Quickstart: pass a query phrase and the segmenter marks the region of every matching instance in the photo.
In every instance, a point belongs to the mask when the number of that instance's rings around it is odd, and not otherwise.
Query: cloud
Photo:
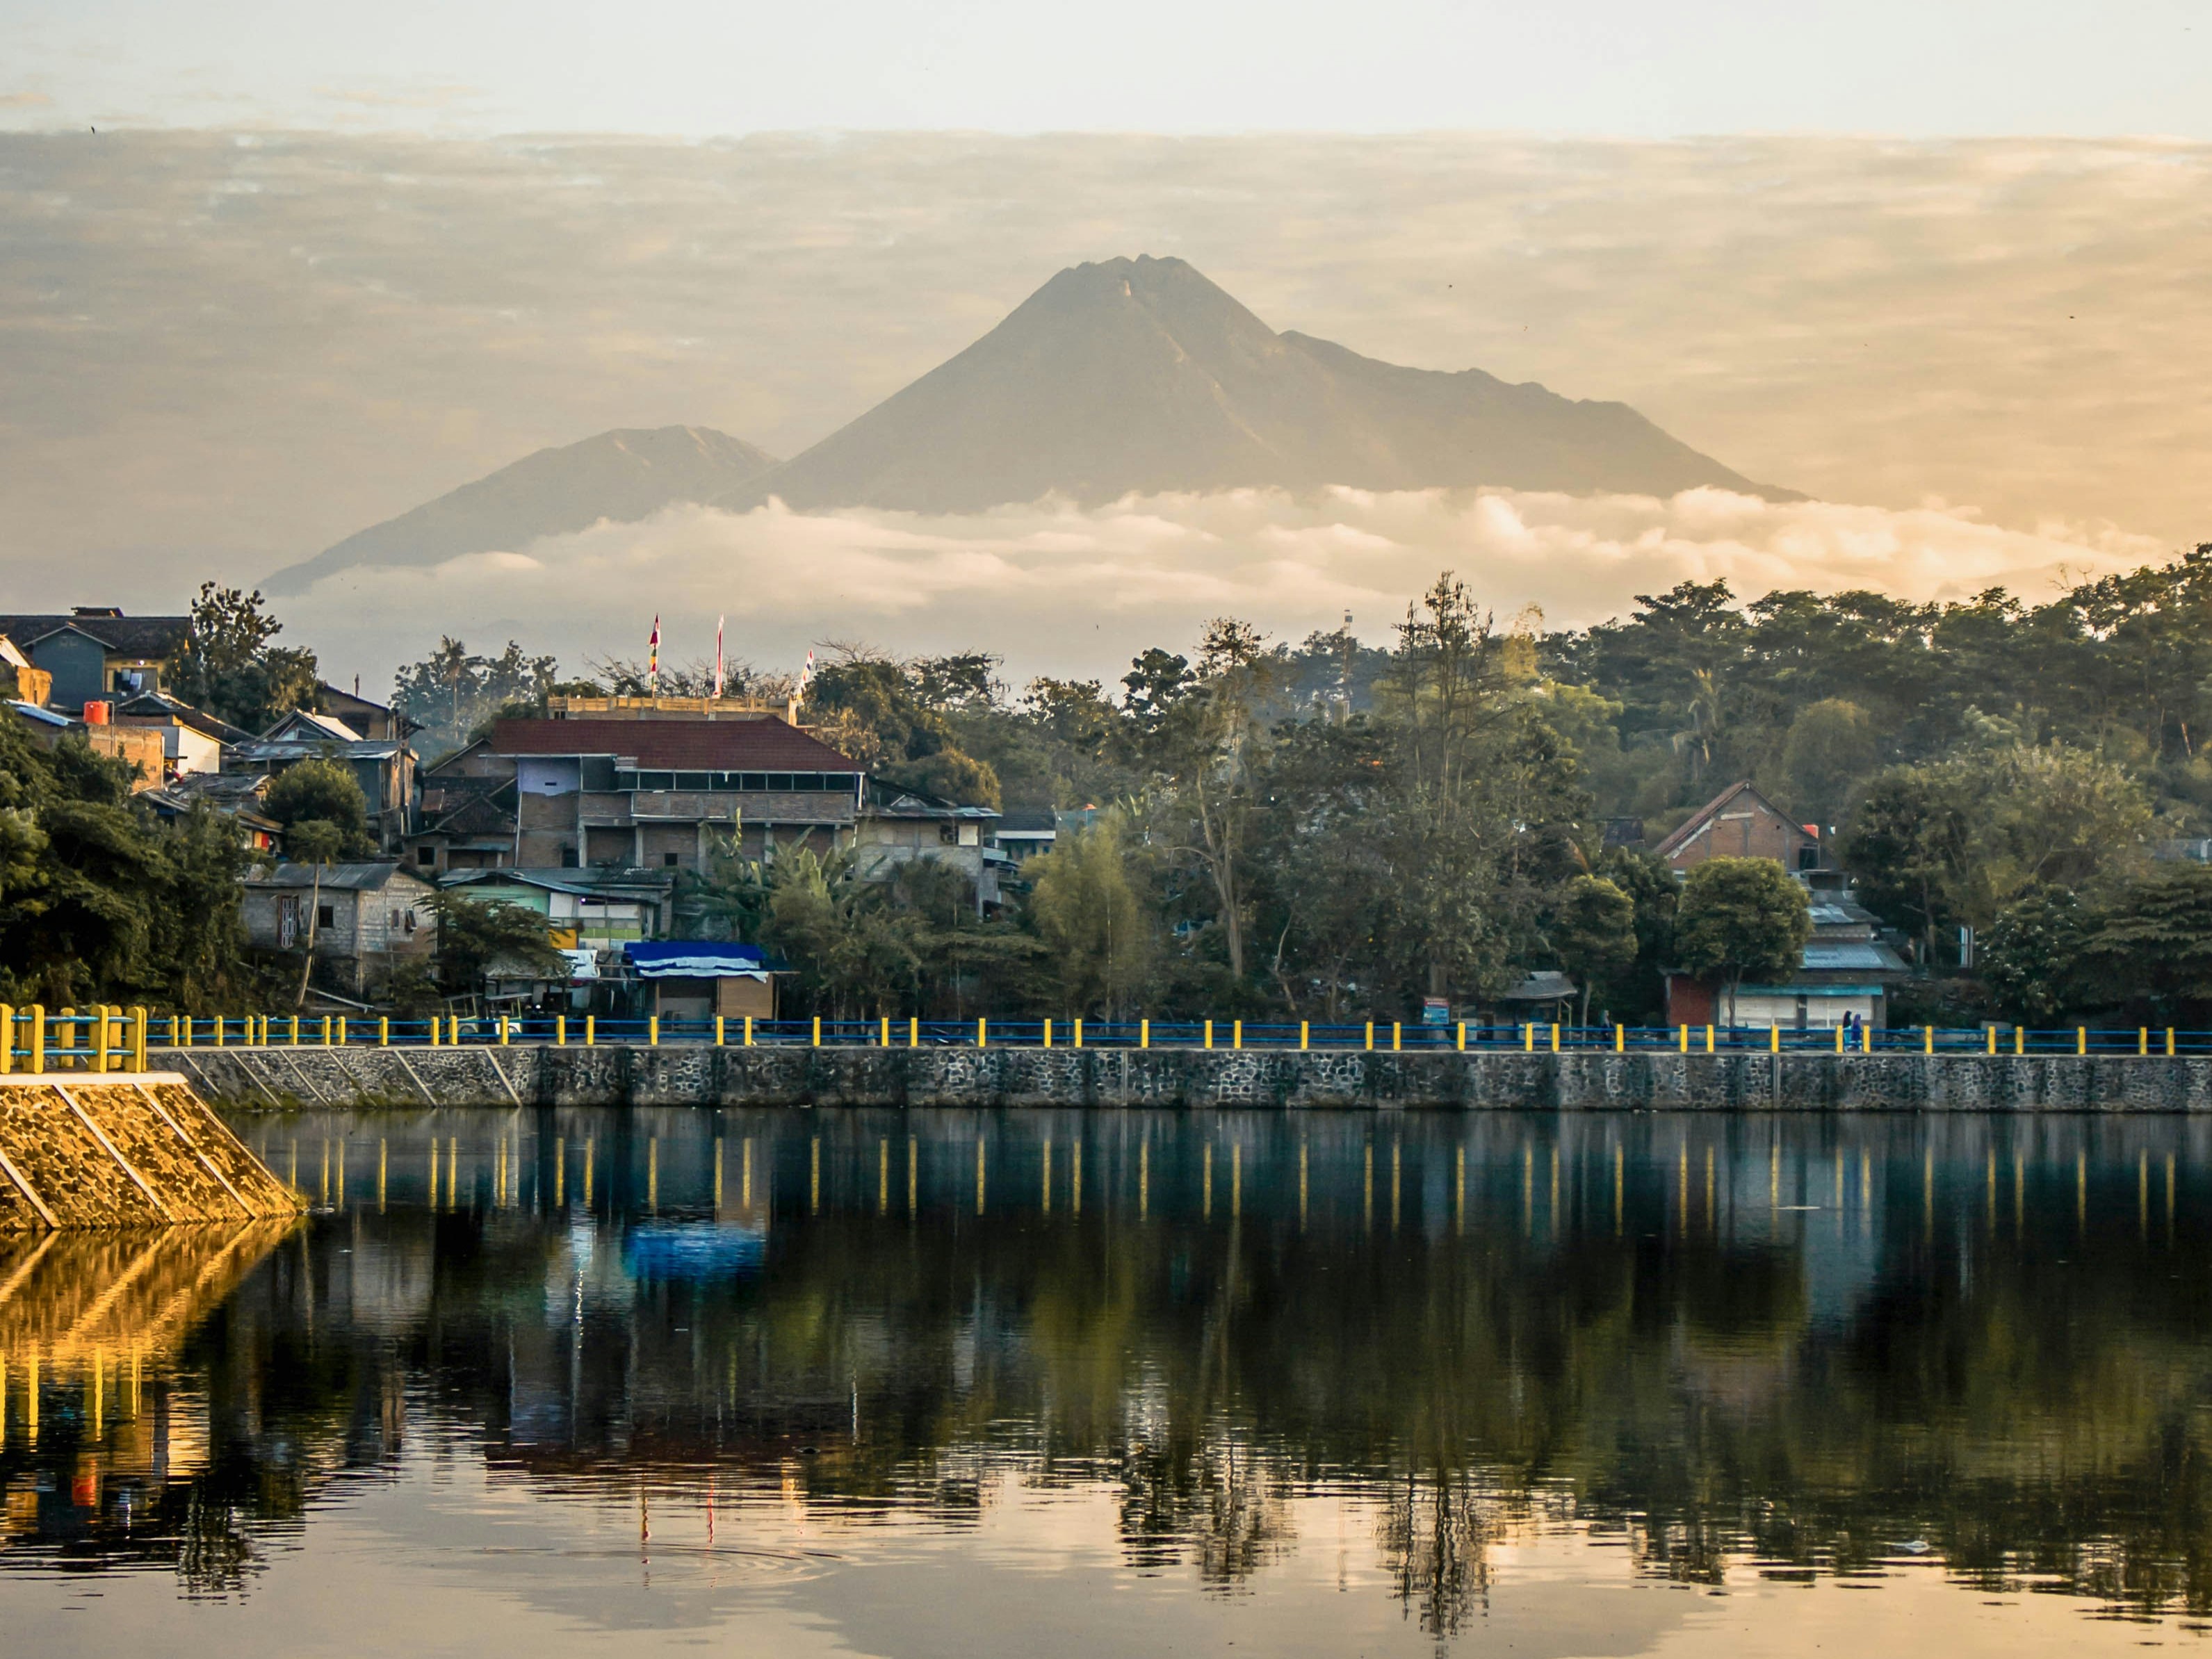
[[[55,101],[48,94],[34,91],[18,91],[10,93],[0,93],[0,109],[15,108],[50,108]]]
[[[1817,501],[1776,503],[1708,489],[1659,499],[1495,491],[1379,493],[1338,489],[1305,499],[1261,489],[1133,498],[1094,510],[1053,501],[957,517],[875,512],[794,514],[776,504],[740,515],[693,507],[428,568],[359,569],[328,578],[285,611],[291,629],[352,672],[347,648],[371,656],[379,673],[465,623],[472,646],[495,648],[511,635],[576,665],[588,658],[640,654],[652,617],[661,616],[672,660],[710,652],[715,617],[726,614],[732,651],[765,666],[793,666],[811,643],[863,640],[901,653],[980,647],[1000,653],[1017,682],[1041,672],[1115,678],[1145,645],[1187,646],[1205,618],[1234,613],[1291,640],[1355,616],[1355,631],[1377,642],[1440,571],[1452,570],[1503,617],[1534,605],[1553,628],[1583,625],[1630,611],[1635,597],[1688,580],[1726,580],[1746,599],[1779,587],[1871,588],[1919,600],[1962,598],[1997,585],[2037,600],[2081,578],[2160,558],[2160,544],[2105,526],[1997,527],[1965,509],[1895,510]]]

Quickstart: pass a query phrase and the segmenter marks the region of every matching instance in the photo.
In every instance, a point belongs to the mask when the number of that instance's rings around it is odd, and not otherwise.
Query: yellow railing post
[[[1393,1021],[1391,1030],[1391,1051],[1396,1053],[1401,1051],[1401,1022]]]
[[[348,1030],[347,1017],[338,1016],[336,1021],[336,1042],[340,1046],[344,1046],[348,1041]]]
[[[2025,1028],[2015,1025],[2014,1051],[2016,1055],[2025,1054]]]
[[[1523,1042],[1524,1052],[1534,1053],[1534,1027],[1533,1023],[1523,1023]]]
[[[2077,1027],[2077,1040],[2076,1051],[2077,1056],[2087,1054],[2086,1027]]]
[[[1625,1023],[1616,1023],[1614,1029],[1614,1052],[1619,1053],[1625,1052]]]
[[[659,1042],[659,1019],[657,1014],[648,1018],[648,1046],[658,1046]]]
[[[2141,1027],[2139,1030],[2138,1052],[2139,1056],[2147,1056],[2148,1053],[2148,1027]]]
[[[289,1046],[298,1047],[300,1039],[300,1017],[295,1013],[289,1018]]]
[[[1705,1053],[1710,1055],[1716,1052],[1716,1027],[1709,1023],[1705,1027]]]
[[[1680,1053],[1686,1054],[1689,1053],[1690,1046],[1690,1026],[1686,1023],[1678,1029]]]
[[[131,1069],[142,1073],[147,1069],[146,1056],[148,1043],[149,1014],[143,1006],[133,1006],[130,1011],[130,1045],[131,1051]]]
[[[46,1069],[46,1018],[44,1005],[33,1004],[27,1011],[29,1024],[28,1055],[28,1070],[34,1074],[42,1074]]]
[[[1202,1047],[1210,1050],[1212,1047],[1212,1034],[1213,1022],[1209,1018],[1203,1022],[1203,1029]]]
[[[919,1016],[910,1016],[908,1023],[908,1048],[919,1048]]]
[[[214,1046],[220,1048],[225,1046],[226,1034],[225,1029],[226,1024],[225,1018],[219,1013],[211,1019]]]
[[[976,1023],[976,1045],[980,1050],[987,1046],[987,1020],[982,1017],[979,1017]]]
[[[1931,1054],[1935,1052],[1934,1027],[1930,1024],[1923,1026],[1923,1054]]]
[[[1550,1050],[1554,1054],[1560,1052],[1560,1038],[1561,1028],[1559,1023],[1553,1023],[1550,1029]]]
[[[1467,1024],[1463,1020],[1456,1023],[1455,1047],[1458,1052],[1464,1053],[1466,1048],[1467,1031]]]
[[[1779,1036],[1780,1032],[1778,1023],[1770,1022],[1770,1053],[1777,1053],[1780,1051]]]
[[[2175,1054],[2175,1029],[2168,1026],[2166,1030],[2165,1039],[2165,1052],[2167,1057],[2172,1057]]]
[[[92,1011],[91,1044],[93,1051],[92,1068],[95,1073],[105,1073],[108,1069],[109,1008],[106,1004],[95,1004]]]
[[[15,1028],[15,1011],[11,1005],[0,1004],[0,1076],[12,1073]]]
[[[1079,1050],[1084,1046],[1083,1018],[1078,1017],[1073,1020],[1073,1046]]]
[[[1375,1023],[1370,1019],[1365,1023],[1365,1050],[1371,1052],[1374,1048],[1374,1036]]]
[[[890,1024],[888,1015],[880,1017],[879,1036],[879,1046],[888,1049],[891,1045]]]
[[[1242,1049],[1242,1023],[1241,1018],[1232,1022],[1232,1049]]]
[[[1042,1047],[1047,1050],[1052,1048],[1053,1024],[1051,1018],[1048,1017],[1042,1020]]]
[[[726,1045],[726,1016],[717,1015],[714,1019],[714,1047],[719,1048]]]
[[[449,1017],[448,1023],[448,1034],[451,1043],[457,1047],[461,1045],[460,1018],[457,1013]]]
[[[1835,1052],[1839,1054],[1845,1051],[1846,1030],[1840,1023],[1835,1029]]]
[[[1141,1018],[1139,1023],[1139,1048],[1149,1048],[1149,1018]]]
[[[811,1035],[811,1046],[817,1048],[821,1047],[821,1018],[818,1014],[812,1017]]]
[[[1993,1024],[1986,1027],[1986,1048],[1989,1054],[1994,1056],[1996,1052],[1996,1028]]]
[[[555,1024],[554,1043],[556,1047],[566,1047],[566,1023],[565,1015],[556,1015]]]
[[[1302,1020],[1300,1025],[1299,1048],[1302,1052],[1308,1051],[1310,1045],[1310,1022]]]
[[[379,1016],[377,1042],[379,1047],[390,1047],[389,1016]]]
[[[510,1046],[511,1023],[508,1016],[501,1014],[498,1019],[497,1036],[498,1044],[502,1047]]]
[[[428,1045],[434,1049],[442,1045],[442,1021],[441,1017],[434,1013],[428,1021]]]
[[[744,1046],[750,1048],[755,1044],[754,1031],[754,1017],[748,1016],[744,1018],[743,1040]]]
[[[595,1014],[587,1014],[585,1018],[584,1038],[584,1046],[590,1047],[595,1046]]]

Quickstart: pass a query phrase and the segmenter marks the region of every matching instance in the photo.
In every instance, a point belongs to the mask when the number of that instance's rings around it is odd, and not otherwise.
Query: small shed
[[[289,862],[246,878],[242,908],[249,945],[259,950],[293,952],[312,946],[319,983],[356,998],[380,987],[394,968],[404,961],[426,959],[434,951],[437,917],[429,902],[436,890],[393,863],[332,864],[318,870],[312,865]]]
[[[761,947],[731,943],[667,940],[628,942],[623,948],[632,973],[650,994],[647,1012],[662,1018],[775,1018],[775,975]]]

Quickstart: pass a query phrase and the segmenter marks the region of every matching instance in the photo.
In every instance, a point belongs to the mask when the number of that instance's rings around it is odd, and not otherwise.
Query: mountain
[[[1534,383],[1509,384],[1476,368],[1451,373],[1396,367],[1299,333],[1278,333],[1183,260],[1144,257],[1083,264],[1059,273],[981,340],[799,456],[723,495],[717,504],[744,508],[775,495],[796,508],[872,506],[928,512],[971,511],[1057,493],[1089,503],[1138,493],[1272,486],[1302,491],[1334,483],[1373,489],[1491,485],[1529,489],[1664,495],[1705,484],[1779,498],[1792,493],[1757,485],[1668,435],[1624,404],[1566,399]]]
[[[422,506],[352,535],[315,556],[276,573],[266,586],[276,597],[304,592],[321,575],[357,565],[427,566],[471,552],[519,550],[537,538],[580,531],[600,520],[634,523],[671,504],[709,501],[775,466],[776,459],[749,443],[709,428],[677,426],[650,429],[615,429],[566,447],[544,449]]]

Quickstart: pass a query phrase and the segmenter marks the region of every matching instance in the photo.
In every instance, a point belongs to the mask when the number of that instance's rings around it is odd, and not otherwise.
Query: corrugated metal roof
[[[1887,946],[1876,942],[1843,941],[1824,942],[1815,941],[1805,946],[1800,965],[1806,970],[1902,972],[1906,965]]]
[[[607,756],[635,757],[642,768],[704,770],[860,771],[857,763],[805,732],[777,719],[738,720],[501,720],[495,723],[489,747],[501,756]]]
[[[72,627],[100,641],[107,649],[120,654],[144,658],[167,657],[190,637],[191,621],[188,617],[118,617],[71,614],[23,614],[0,616],[0,632],[27,648],[42,639]]]
[[[319,884],[324,890],[377,890],[398,877],[428,885],[397,865],[387,863],[351,863],[321,866]],[[316,866],[287,862],[269,872],[249,875],[243,883],[246,887],[303,889],[318,884]]]

